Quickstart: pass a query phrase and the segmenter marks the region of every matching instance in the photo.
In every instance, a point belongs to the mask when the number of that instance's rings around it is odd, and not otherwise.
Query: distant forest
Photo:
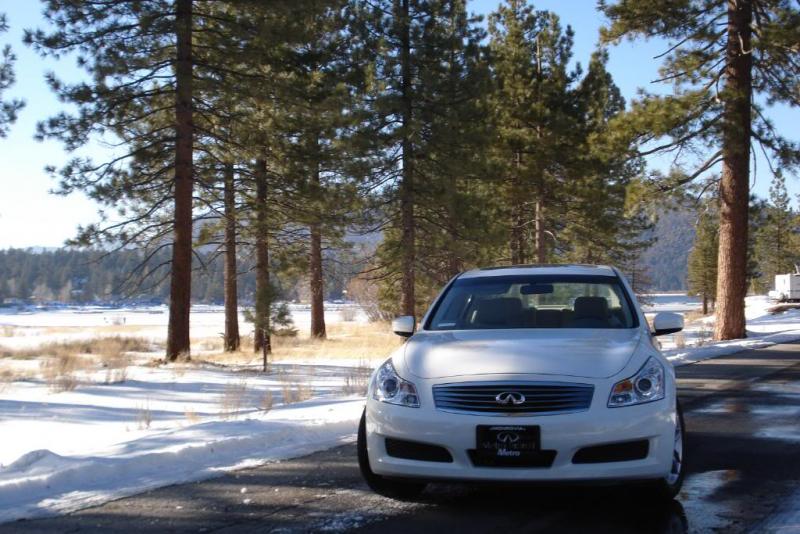
[[[165,268],[155,268],[169,258],[165,255],[152,258],[144,269],[136,271],[143,261],[143,252],[124,250],[104,255],[97,251],[66,249],[53,250],[29,249],[12,249],[0,251],[0,301],[87,303],[125,302],[130,303],[162,303],[169,299],[169,281]],[[696,214],[687,208],[660,212],[656,224],[644,237],[656,241],[641,254],[642,267],[648,281],[647,289],[654,291],[687,290],[687,259],[694,240]],[[223,257],[207,252],[198,254],[194,262],[195,274],[192,287],[193,303],[222,304],[224,300]],[[338,257],[328,253],[325,272],[325,299],[341,299],[349,281],[360,269],[355,256],[339,253]],[[308,289],[301,272],[284,270],[276,275],[276,289],[283,300],[308,301]],[[253,304],[256,285],[252,262],[239,261],[239,298],[246,304]],[[375,236],[360,245],[370,248],[377,246],[379,239]]]
[[[143,253],[131,250],[123,250],[104,255],[100,252],[68,249],[47,250],[27,249],[0,250],[0,303],[13,303],[19,301],[30,303],[56,302],[86,304],[91,303],[122,303],[159,304],[169,300],[169,279],[166,267],[156,267],[168,259],[168,253],[152,258],[144,269],[137,269],[142,265]],[[223,257],[209,252],[198,254],[194,262],[195,273],[192,286],[192,299],[193,303],[222,304],[224,300]],[[329,257],[325,281],[326,299],[341,298],[347,283],[352,276],[353,264],[342,258]],[[281,272],[276,276],[275,285],[282,297],[288,300],[307,301],[307,288],[301,273]],[[239,294],[242,304],[252,304],[255,292],[255,277],[252,264],[240,262]]]

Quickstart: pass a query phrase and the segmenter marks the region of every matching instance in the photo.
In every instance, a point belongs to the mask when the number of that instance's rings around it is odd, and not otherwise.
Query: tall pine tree
[[[715,195],[702,201],[701,207],[695,225],[695,239],[688,258],[688,271],[687,282],[690,295],[701,296],[704,316],[709,313],[709,303],[713,307],[716,296],[717,273],[718,233],[719,228],[718,223],[717,197]]]
[[[796,168],[800,161],[800,147],[779,135],[763,112],[761,100],[798,107],[800,51],[797,47],[800,9],[790,0],[688,0],[667,3],[655,0],[599,0],[599,7],[611,20],[602,33],[603,42],[616,42],[624,38],[666,38],[670,43],[663,55],[659,81],[672,85],[672,94],[662,95],[645,94],[635,102],[630,113],[619,121],[620,129],[639,145],[638,155],[673,154],[676,164],[689,169],[677,183],[668,182],[661,187],[679,185],[721,167],[717,307],[715,338],[721,340],[745,337],[744,299],[747,287],[748,212],[751,144],[756,144],[786,168]]]
[[[554,238],[553,224],[563,212],[563,195],[571,151],[569,150],[575,126],[568,89],[579,73],[568,70],[573,38],[571,27],[563,32],[557,15],[545,11],[537,12],[523,0],[506,0],[489,19],[490,47],[494,86],[491,97],[492,121],[495,129],[492,155],[507,209],[510,260],[513,265],[533,260],[542,264],[548,259],[546,240]]]
[[[7,44],[3,48],[0,54],[0,137],[4,137],[7,135],[9,126],[15,122],[19,111],[24,104],[20,99],[2,100],[3,93],[14,84],[15,80],[14,67],[16,60],[16,56],[12,51],[11,46]],[[0,35],[8,30],[7,18],[5,14],[0,13]]]
[[[787,191],[784,176],[778,172],[773,178],[769,193],[769,202],[765,209],[765,217],[763,222],[755,232],[754,241],[755,262],[758,279],[754,281],[760,291],[765,292],[774,288],[774,275],[795,272],[795,265],[800,257],[800,250],[798,246],[797,228],[797,215],[790,205],[790,198]]]

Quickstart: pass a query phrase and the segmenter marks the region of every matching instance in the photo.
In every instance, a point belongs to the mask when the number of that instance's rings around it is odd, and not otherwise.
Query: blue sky
[[[78,225],[96,221],[97,205],[80,194],[65,197],[54,196],[48,192],[55,185],[44,171],[46,165],[59,165],[69,158],[60,145],[55,141],[38,142],[33,139],[36,124],[64,108],[50,92],[44,81],[44,73],[54,70],[62,79],[75,80],[81,76],[73,60],[67,58],[60,61],[44,60],[20,42],[22,28],[31,28],[43,25],[40,2],[26,0],[3,3],[0,9],[7,13],[10,31],[0,37],[0,44],[11,43],[18,57],[16,66],[17,82],[7,95],[24,98],[27,104],[7,139],[0,139],[0,160],[3,166],[3,193],[0,199],[0,247],[59,246],[68,238],[74,236]],[[649,82],[657,77],[658,60],[652,59],[665,49],[666,43],[660,41],[625,43],[611,49],[609,68],[626,99],[630,99],[640,87],[656,90]],[[603,18],[595,9],[596,0],[540,0],[533,3],[537,9],[551,10],[560,16],[564,25],[569,24],[575,31],[574,60],[585,66],[596,45]],[[800,138],[800,111],[781,108],[769,112],[781,132],[795,140]],[[766,165],[759,162],[759,171],[752,184],[756,194],[766,197],[770,181]],[[496,8],[499,0],[470,0],[470,9],[485,15]],[[793,197],[800,192],[798,180],[789,178],[787,185]]]

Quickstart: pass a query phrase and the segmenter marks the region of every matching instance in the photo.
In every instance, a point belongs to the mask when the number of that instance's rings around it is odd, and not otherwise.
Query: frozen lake
[[[658,293],[644,296],[645,303],[641,304],[645,313],[653,313],[665,311],[684,313],[690,311],[697,311],[702,309],[702,301],[699,297],[693,296],[689,296],[685,293]]]

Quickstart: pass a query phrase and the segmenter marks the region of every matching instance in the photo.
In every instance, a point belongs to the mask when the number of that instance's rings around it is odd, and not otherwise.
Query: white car
[[[358,436],[359,467],[369,486],[378,493],[399,498],[414,497],[431,481],[565,482],[643,482],[659,495],[671,498],[679,491],[683,479],[684,430],[672,365],[661,355],[654,337],[683,329],[682,315],[659,312],[651,330],[626,279],[614,268],[604,266],[558,265],[490,268],[465,272],[452,279],[433,303],[417,329],[413,317],[400,317],[393,322],[394,332],[410,339],[373,373]]]

